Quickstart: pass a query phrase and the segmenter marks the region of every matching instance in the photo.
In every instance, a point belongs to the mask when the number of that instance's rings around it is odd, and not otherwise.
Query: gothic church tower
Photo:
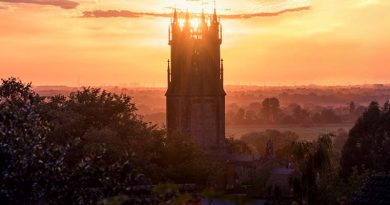
[[[180,25],[176,9],[169,29],[169,44],[171,47],[171,61],[168,61],[168,88],[166,94],[167,123],[168,135],[174,132],[180,132],[192,137],[197,142],[206,149],[211,150],[223,147],[225,140],[225,92],[223,86],[223,60],[221,60],[220,48],[222,41],[222,28],[215,9],[211,18],[207,21],[204,13],[202,13],[199,25],[194,28],[191,24],[188,11],[185,18],[184,24]]]

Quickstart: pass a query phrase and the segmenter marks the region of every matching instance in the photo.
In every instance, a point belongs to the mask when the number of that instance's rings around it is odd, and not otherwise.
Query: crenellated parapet
[[[213,15],[206,15],[203,11],[200,16],[191,17],[187,11],[185,18],[179,18],[176,10],[175,10],[168,30],[169,30],[168,34],[169,38],[169,45],[172,45],[173,41],[177,40],[181,38],[186,38],[194,40],[213,40],[221,44],[222,42],[222,26],[218,17],[215,9]]]

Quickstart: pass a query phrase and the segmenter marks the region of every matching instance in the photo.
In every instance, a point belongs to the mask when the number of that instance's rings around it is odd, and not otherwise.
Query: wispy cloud
[[[238,14],[225,14],[219,15],[222,17],[220,18],[235,19],[244,19],[258,17],[262,17],[277,16],[285,13],[292,12],[297,12],[307,10],[311,9],[310,8],[309,6],[304,6],[306,7],[295,8],[287,9],[275,12],[262,12],[256,13]]]
[[[173,13],[164,13],[142,12],[137,12],[126,10],[95,10],[91,11],[84,11],[81,17],[86,18],[112,18],[116,17],[133,18],[148,17],[146,16],[157,17],[171,17]],[[310,9],[309,5],[304,7],[287,9],[274,12],[265,12],[253,13],[231,14],[224,14],[218,15],[222,18],[227,19],[246,19],[258,17],[277,16],[289,12],[296,12]],[[198,16],[198,13],[190,13],[191,16]],[[183,16],[186,14],[180,11],[179,16]]]
[[[76,8],[79,4],[80,3],[70,0],[0,0],[0,2],[15,3],[25,3],[32,4],[45,5],[56,6],[65,9],[72,9]]]
[[[89,18],[107,18],[118,17],[133,18],[137,18],[146,16],[161,17],[169,17],[173,15],[170,13],[162,13],[142,12],[137,12],[126,10],[94,10],[92,11],[84,11],[82,16],[80,17]]]

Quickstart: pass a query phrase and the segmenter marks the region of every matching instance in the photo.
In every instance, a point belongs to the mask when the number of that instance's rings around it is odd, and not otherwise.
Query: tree
[[[256,122],[257,118],[255,111],[251,110],[247,110],[245,113],[245,118],[246,124],[254,124],[252,123]]]
[[[226,141],[228,151],[232,154],[248,154],[248,155],[252,154],[252,152],[248,145],[243,141],[238,139],[230,138],[229,137]]]
[[[46,155],[44,149],[49,128],[49,123],[43,120],[39,112],[39,108],[43,103],[41,98],[35,93],[31,91],[31,84],[24,84],[14,78],[3,80],[0,89],[0,176],[0,200],[4,203],[24,203],[24,201],[29,201],[33,203],[39,202],[40,198],[37,192],[39,188],[35,185],[39,179],[35,175],[38,173],[36,171],[43,168]]]
[[[270,140],[272,141],[274,150],[277,157],[282,158],[288,158],[290,154],[286,153],[284,149],[299,138],[299,137],[296,133],[285,131],[287,132],[280,132],[276,130],[267,130],[264,132],[259,132],[249,133],[242,136],[241,139],[244,142],[250,147],[254,147],[256,152],[261,156],[265,156],[266,154],[266,150],[267,144]]]
[[[297,105],[293,110],[293,117],[296,122],[301,123],[308,123],[309,121],[310,113],[305,109],[304,109],[299,105]]]
[[[319,204],[318,200],[318,196],[323,193],[318,192],[319,184],[321,180],[331,169],[332,141],[331,139],[332,135],[322,135],[315,143],[309,142],[294,142],[292,145],[292,151],[294,162],[298,165],[298,169],[292,179],[292,181],[294,192],[297,198],[307,202],[310,204]]]
[[[245,110],[241,108],[240,108],[235,115],[234,118],[235,123],[239,124],[243,124],[245,120]]]
[[[378,172],[390,172],[390,114],[389,103],[387,103],[381,108],[377,102],[372,102],[367,109],[358,120],[350,131],[348,139],[343,148],[341,165],[342,167],[341,173],[344,178],[348,178],[351,174],[354,167],[355,167],[360,171],[367,169]]]
[[[161,173],[162,175],[158,182],[169,182],[182,184],[191,183],[196,184],[203,187],[213,175],[213,164],[207,159],[206,154],[201,149],[198,144],[194,142],[190,136],[183,135],[177,132],[175,132],[162,140],[163,146],[159,151],[159,155],[156,162],[157,167],[151,167],[154,169],[148,171],[151,172]]]
[[[349,105],[349,112],[350,114],[354,114],[356,110],[356,105],[354,101],[351,101]]]
[[[334,110],[330,108],[326,109],[323,109],[321,112],[321,114],[322,122],[327,123],[339,123],[341,120],[339,116],[337,116]]]
[[[312,117],[313,122],[318,123],[337,123],[341,122],[341,120],[340,116],[338,116],[332,108],[326,108],[320,111],[322,112],[319,113],[315,113]]]
[[[122,146],[126,140],[122,140],[122,145],[114,141],[115,137],[120,135],[121,126],[127,127],[127,132],[146,137],[155,131],[136,118],[128,97],[122,97],[94,90],[86,90],[72,94],[68,100],[62,96],[57,96],[45,101],[31,90],[31,84],[24,84],[13,77],[4,81],[0,87],[0,144],[1,148],[0,157],[0,193],[1,201],[7,204],[95,204],[101,199],[121,193],[128,196],[128,203],[137,204],[152,200],[150,181],[138,171],[138,165],[134,159],[134,152],[130,147]],[[110,119],[105,119],[102,113]]]
[[[278,99],[276,98],[265,98],[262,103],[262,113],[267,122],[275,123],[278,118],[278,115],[280,111],[280,103]]]

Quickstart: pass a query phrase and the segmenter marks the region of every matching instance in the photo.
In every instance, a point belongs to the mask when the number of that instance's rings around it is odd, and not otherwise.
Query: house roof
[[[370,205],[374,204],[379,205],[390,205],[390,176],[375,176],[370,178],[367,182],[362,188],[355,198],[352,203],[352,205]]]

